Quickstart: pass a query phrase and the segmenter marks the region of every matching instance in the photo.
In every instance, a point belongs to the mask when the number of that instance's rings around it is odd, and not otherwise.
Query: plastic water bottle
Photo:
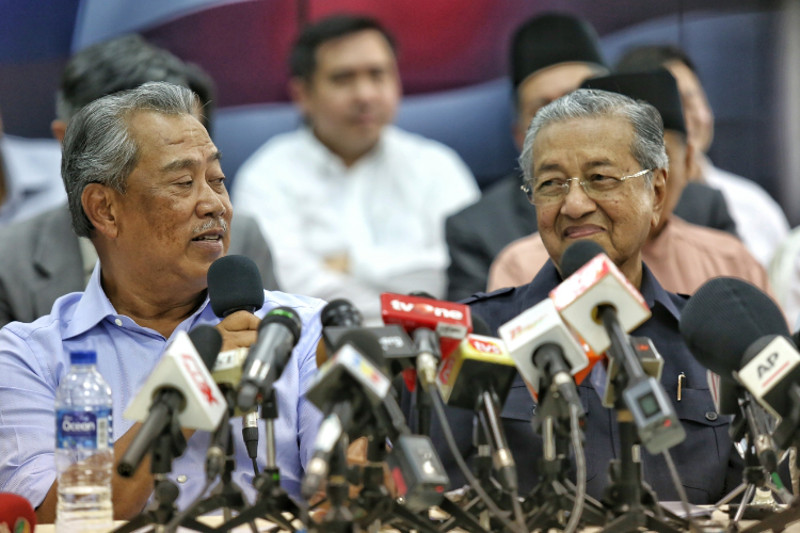
[[[56,532],[109,531],[113,526],[113,510],[111,498],[111,485],[113,464],[112,425],[112,401],[110,388],[96,368],[96,353],[92,351],[75,351],[70,354],[71,366],[69,372],[59,385],[56,394],[56,447],[55,458],[58,477],[58,498],[56,520]]]

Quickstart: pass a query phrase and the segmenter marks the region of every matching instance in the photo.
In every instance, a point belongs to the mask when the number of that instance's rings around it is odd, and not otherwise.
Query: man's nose
[[[596,203],[586,192],[578,179],[573,178],[568,181],[569,188],[562,204],[561,213],[574,218],[579,218],[592,211],[596,208]]]

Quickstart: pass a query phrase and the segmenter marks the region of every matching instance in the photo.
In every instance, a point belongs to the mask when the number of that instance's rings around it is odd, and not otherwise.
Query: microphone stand
[[[609,465],[610,484],[605,491],[603,502],[606,507],[616,518],[610,521],[602,531],[606,533],[633,532],[644,528],[664,533],[675,533],[688,529],[689,522],[659,506],[654,491],[644,482],[641,465],[639,437],[632,413],[625,404],[623,397],[618,392],[614,399],[620,442],[620,457],[611,461]],[[603,323],[611,341],[608,353],[616,358],[620,364],[618,373],[615,379],[615,391],[623,391],[628,383],[628,369],[638,369],[638,373],[644,374],[640,364],[616,318],[616,313],[613,308],[606,308],[602,314]]]
[[[543,444],[543,456],[539,462],[541,478],[526,500],[532,504],[527,511],[526,527],[531,531],[538,529],[546,531],[552,528],[563,529],[566,524],[564,512],[572,512],[576,503],[576,486],[566,477],[570,467],[569,450],[569,404],[557,394],[551,392],[550,387],[541,387],[542,394],[536,418],[533,420],[534,430],[542,436]],[[603,526],[607,520],[606,513],[601,503],[585,494],[580,521],[583,526]],[[551,382],[550,376],[545,375],[543,380],[546,384]]]
[[[291,523],[296,519],[301,519],[301,510],[280,485],[280,474],[276,462],[274,422],[278,415],[276,391],[272,389],[266,394],[261,395],[260,407],[261,417],[265,421],[266,433],[266,464],[264,470],[254,477],[253,485],[258,492],[255,504],[225,524],[223,529],[217,531],[229,531],[240,525],[250,522],[258,518],[263,518],[276,524],[289,531],[298,531]],[[287,520],[282,513],[288,513],[293,517]]]
[[[220,482],[214,489],[211,496],[197,504],[189,513],[187,518],[191,519],[221,508],[223,512],[224,524],[228,524],[233,518],[232,511],[243,512],[248,504],[241,488],[234,483],[232,476],[235,467],[235,449],[230,421],[235,412],[235,392],[232,388],[226,387],[224,392],[228,406],[228,412],[216,432],[227,432],[224,470],[220,475]],[[253,533],[258,531],[254,520],[250,520],[249,524]],[[229,529],[227,525],[223,525],[218,531],[225,531]],[[185,518],[180,525],[184,525]]]
[[[743,516],[746,504],[751,501],[757,487],[767,487],[774,493],[784,500],[780,489],[770,482],[759,462],[751,445],[748,445],[745,457],[745,465],[742,484],[720,501],[717,505],[721,505],[731,500],[744,490],[745,494],[732,522],[736,525]],[[800,384],[791,383],[788,393],[790,409],[773,432],[772,436],[778,448],[783,449],[800,444],[800,435],[797,430],[800,425]],[[773,513],[757,523],[740,531],[754,533],[765,531],[783,531],[787,525],[800,519],[800,499],[796,494],[789,503],[788,507],[781,511]]]
[[[130,533],[152,524],[152,526],[147,532],[162,532],[175,515],[177,508],[175,503],[180,493],[178,486],[168,478],[167,474],[171,472],[171,467],[173,459],[185,451],[187,444],[174,410],[171,419],[151,445],[151,469],[155,482],[154,494],[155,500],[148,510],[141,513],[127,523],[115,529],[113,533]],[[213,529],[192,519],[185,521],[184,526],[192,530],[204,533],[211,533]]]

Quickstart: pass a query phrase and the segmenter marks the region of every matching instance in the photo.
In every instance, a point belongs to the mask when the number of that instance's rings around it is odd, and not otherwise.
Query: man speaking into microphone
[[[100,259],[84,292],[69,294],[57,300],[49,314],[29,324],[14,322],[0,330],[0,489],[24,495],[36,508],[40,523],[54,520],[57,487],[54,457],[55,435],[54,393],[67,371],[70,351],[91,349],[97,352],[98,369],[112,388],[115,462],[119,461],[135,437],[139,426],[121,416],[175,337],[202,324],[215,325],[223,337],[223,351],[254,344],[261,316],[278,307],[290,307],[299,317],[303,330],[276,386],[279,415],[275,428],[278,466],[284,487],[291,494],[298,494],[303,469],[311,454],[320,414],[303,396],[311,377],[316,371],[315,350],[320,338],[321,300],[268,291],[250,309],[233,312],[220,321],[210,303],[207,292],[209,266],[228,251],[232,210],[219,160],[221,155],[194,114],[199,102],[189,89],[166,83],[148,83],[138,88],[98,99],[80,110],[69,123],[63,145],[62,176],[66,186],[73,228],[78,235],[89,237]],[[173,462],[171,476],[180,488],[179,507],[185,507],[203,489],[208,432],[184,432],[188,439],[187,451]],[[111,489],[115,518],[130,519],[143,509],[154,488],[147,460],[129,480],[114,474]],[[240,439],[236,439],[235,483],[253,499],[253,466]]]
[[[727,434],[728,421],[717,415],[706,382],[706,371],[695,360],[681,338],[677,325],[687,298],[665,291],[642,261],[641,249],[652,229],[657,226],[665,199],[669,173],[663,138],[662,118],[651,105],[614,93],[596,90],[579,90],[562,97],[539,110],[528,129],[520,159],[529,200],[536,206],[538,226],[550,259],[528,285],[474,296],[466,300],[475,316],[483,317],[493,330],[543,300],[562,282],[561,261],[566,248],[580,240],[595,241],[642,296],[653,316],[630,333],[651,339],[664,360],[661,382],[687,435],[684,441],[670,450],[690,502],[701,504],[713,503],[741,482],[741,466]],[[577,388],[587,417],[584,428],[588,494],[600,499],[608,482],[608,461],[618,457],[620,444],[614,413],[602,405],[600,388],[606,377],[599,366]],[[542,439],[532,431],[531,421],[536,405],[519,377],[501,412],[507,438],[517,465],[521,494],[528,492],[538,481],[537,464],[542,456]],[[679,499],[663,456],[647,454],[642,447],[643,477],[662,501]],[[448,412],[460,449],[471,449],[472,414]],[[452,479],[461,479],[437,427],[432,436]]]

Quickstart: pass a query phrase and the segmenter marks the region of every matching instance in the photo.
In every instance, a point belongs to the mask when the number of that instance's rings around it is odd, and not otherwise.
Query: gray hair
[[[527,131],[519,161],[523,174],[525,183],[532,183],[533,147],[536,137],[542,128],[551,124],[577,118],[621,117],[627,119],[633,127],[634,137],[630,147],[630,152],[643,169],[668,168],[668,160],[664,144],[662,119],[658,111],[651,105],[644,101],[637,101],[618,93],[591,89],[579,89],[550,103],[539,110],[532,121]],[[653,176],[649,173],[646,179],[650,182]]]
[[[167,115],[192,115],[196,105],[196,96],[192,91],[184,87],[164,82],[151,82],[134,89],[117,93],[97,99],[84,107],[70,120],[63,143],[61,173],[67,193],[73,228],[78,236],[89,236],[94,228],[83,210],[81,197],[84,189],[89,183],[99,183],[125,194],[127,179],[139,161],[139,146],[129,132],[129,121],[134,114],[141,111],[151,111]]]

